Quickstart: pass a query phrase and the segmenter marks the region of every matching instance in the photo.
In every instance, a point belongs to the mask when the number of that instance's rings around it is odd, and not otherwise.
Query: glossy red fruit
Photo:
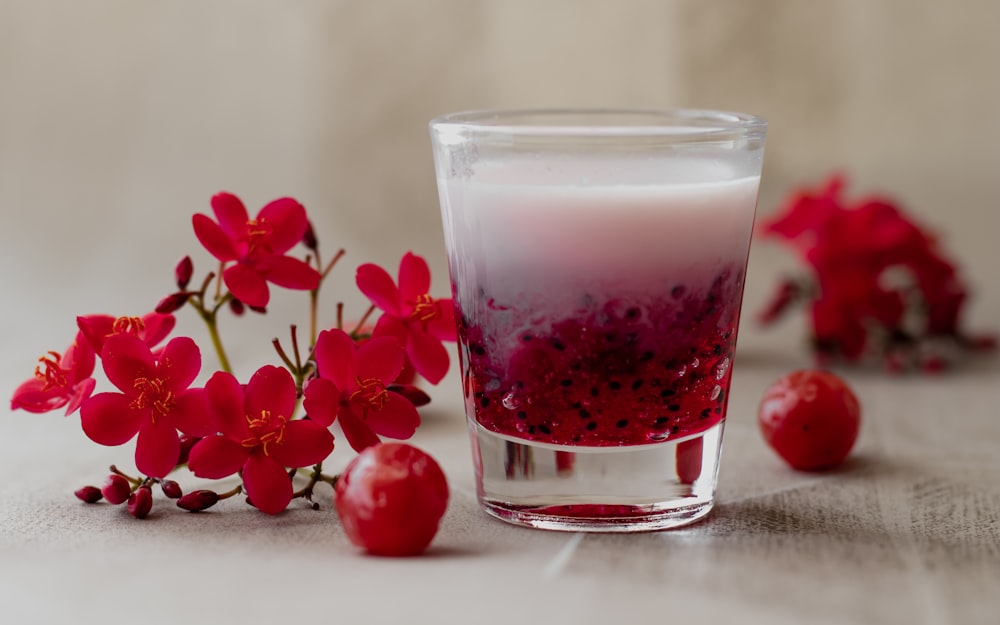
[[[447,506],[449,494],[446,478],[436,461],[423,451],[404,443],[385,443],[366,448],[347,467],[336,483],[336,508],[346,534],[351,541],[371,554],[387,556],[409,556],[421,554],[432,541]]]
[[[801,470],[821,470],[831,468],[841,463],[848,455],[856,440],[860,424],[860,405],[854,393],[842,379],[832,373],[816,370],[799,370],[779,379],[765,393],[758,411],[758,420],[763,437],[770,447],[792,467]]]

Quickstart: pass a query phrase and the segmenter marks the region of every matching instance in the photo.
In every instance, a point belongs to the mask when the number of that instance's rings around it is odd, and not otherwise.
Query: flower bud
[[[204,510],[214,505],[218,502],[219,496],[216,492],[209,490],[197,490],[184,495],[177,500],[177,506],[191,512],[196,512]]]
[[[101,490],[101,492],[106,501],[113,505],[118,505],[128,500],[131,490],[131,486],[128,480],[121,476],[116,474],[109,474]]]
[[[183,465],[187,463],[191,449],[201,440],[201,437],[193,437],[185,435],[180,436],[180,452],[177,465]]]
[[[129,514],[138,519],[143,519],[148,515],[152,508],[153,502],[150,486],[142,486],[135,491],[129,496],[127,505]]]
[[[303,244],[309,249],[315,252],[318,246],[318,241],[311,221],[307,221],[307,227],[302,240]]]
[[[176,284],[181,291],[187,288],[193,273],[193,264],[191,258],[188,256],[184,256],[178,263],[175,268],[175,274]]]
[[[87,485],[75,491],[74,493],[77,498],[87,503],[95,503],[103,497],[101,489],[91,485]]]
[[[177,482],[172,480],[162,479],[160,482],[161,489],[166,497],[173,499],[179,499],[183,494],[181,487]]]
[[[245,306],[242,301],[239,300],[234,297],[229,300],[229,307],[232,314],[236,316],[242,316],[245,311]]]
[[[431,400],[430,396],[422,390],[416,386],[408,384],[392,384],[385,388],[387,390],[401,395],[408,400],[416,407],[422,406],[428,404]]]
[[[182,308],[187,302],[191,293],[181,291],[170,294],[159,301],[154,311],[163,314],[170,314]]]

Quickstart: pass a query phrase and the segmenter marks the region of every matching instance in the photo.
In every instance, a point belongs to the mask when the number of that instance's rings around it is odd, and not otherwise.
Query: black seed
[[[597,422],[593,421],[589,421],[585,427],[586,430],[591,431],[595,430],[598,426]]]
[[[702,410],[699,416],[700,419],[706,419],[710,417],[711,413],[711,409],[707,408]]]
[[[709,316],[713,315],[716,311],[716,307],[713,305],[714,306],[709,306],[705,311],[705,316]],[[714,298],[710,294],[709,298],[709,301],[712,301]]]
[[[588,409],[582,408],[578,411],[579,416],[582,418],[587,419],[585,418],[590,418],[591,414]]]
[[[626,419],[621,419],[616,423],[616,427],[621,428],[625,428],[628,424],[628,420]]]
[[[580,435],[576,435],[572,437],[572,441],[575,443],[575,442],[579,442],[581,438]]]
[[[677,412],[681,410],[681,406],[675,403],[673,404],[668,405],[668,409],[672,412]]]
[[[598,387],[595,386],[590,389],[590,393],[593,397],[597,397],[599,395],[599,391]]]
[[[657,426],[662,426],[669,422],[670,418],[666,416],[659,416],[661,417],[657,417],[654,421],[654,425]]]
[[[654,352],[650,351],[646,351],[641,354],[639,358],[640,362],[646,362],[654,358]]]
[[[576,409],[578,409],[582,407],[582,403],[580,402],[574,402],[571,404],[571,408]]]
[[[556,349],[557,350],[561,351],[565,350],[565,346],[562,342],[557,339],[553,339],[552,342],[552,347]]]
[[[637,379],[632,383],[631,387],[633,391],[637,391],[639,389],[643,386],[644,380],[640,378],[641,379]]]
[[[527,418],[527,412],[522,410],[517,412],[517,418],[522,420]]]
[[[673,287],[671,291],[671,295],[673,298],[677,298],[681,297],[685,293],[686,289],[683,285],[678,285]]]
[[[713,355],[718,356],[722,354],[723,349],[721,344],[714,344],[712,349]]]
[[[473,353],[479,356],[482,356],[486,354],[485,348],[481,345],[477,344],[470,345],[470,348]]]
[[[679,426],[676,425],[671,428],[672,433],[676,433],[680,430]]]
[[[486,408],[488,407],[490,403],[490,398],[483,396],[480,402],[481,406],[481,407]]]
[[[551,434],[551,431],[548,426],[542,424],[538,426],[538,428],[542,433],[547,435]]]
[[[620,382],[616,381],[610,381],[608,384],[609,388],[613,390],[618,390],[622,387],[621,386]]]
[[[636,319],[640,316],[640,312],[638,308],[632,307],[627,310],[625,314],[625,318],[632,320]]]
[[[720,407],[716,407],[713,412],[716,414],[722,414],[722,408]]]
[[[530,434],[534,434],[536,430],[536,429],[534,425],[532,425],[528,427],[528,433]]]
[[[572,385],[574,380],[570,379],[564,379],[560,381],[560,385],[564,387],[567,387]]]
[[[663,398],[667,398],[672,396],[676,394],[675,390],[670,388],[666,388],[668,389],[665,389],[660,392],[660,396]]]
[[[522,341],[526,342],[530,342],[535,337],[530,333],[526,333],[521,336]]]

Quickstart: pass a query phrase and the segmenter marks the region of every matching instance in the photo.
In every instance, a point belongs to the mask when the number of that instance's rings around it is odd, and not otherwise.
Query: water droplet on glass
[[[711,400],[716,400],[719,396],[721,393],[722,389],[720,385],[715,385],[712,390],[711,396]]]

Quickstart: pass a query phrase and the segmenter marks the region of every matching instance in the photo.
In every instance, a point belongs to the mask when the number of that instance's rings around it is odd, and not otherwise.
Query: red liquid
[[[467,410],[485,429],[519,438],[558,445],[613,446],[648,444],[696,434],[719,422],[725,415],[742,290],[742,272],[732,266],[707,280],[680,282],[664,293],[629,302],[581,293],[570,314],[560,319],[539,319],[481,293],[470,302],[459,301],[459,334]]]

